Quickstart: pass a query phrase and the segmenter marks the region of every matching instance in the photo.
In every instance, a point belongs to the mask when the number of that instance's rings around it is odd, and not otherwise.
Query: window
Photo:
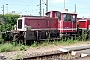
[[[47,16],[50,17],[50,13],[48,13]]]
[[[64,16],[64,21],[67,21],[67,18],[65,13]]]
[[[64,21],[71,21],[71,19],[72,15],[70,14],[64,14]]]
[[[76,16],[74,15],[72,15],[72,21],[76,21]]]
[[[57,16],[60,21],[61,19],[61,13],[57,12],[56,15]]]
[[[18,28],[21,29],[22,29],[22,19],[19,19],[18,22]]]

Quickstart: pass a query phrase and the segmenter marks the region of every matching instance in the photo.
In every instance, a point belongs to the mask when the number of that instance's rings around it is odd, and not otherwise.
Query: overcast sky
[[[22,14],[26,14],[39,15],[39,8],[40,10],[39,5],[39,1],[41,0],[0,0],[0,7],[3,7],[1,6],[4,5],[5,7],[5,13],[7,13],[8,11],[8,13],[12,11],[16,11],[16,13]],[[84,17],[82,16],[89,17],[90,17],[90,0],[65,0],[65,8],[68,8],[69,12],[74,12],[75,10],[75,3],[77,7],[78,18],[79,17]],[[64,0],[49,0],[49,5],[48,3],[49,8],[48,6],[49,10],[48,8],[49,11],[53,10],[60,11],[64,9]],[[44,11],[46,11],[46,7],[45,4],[46,0],[42,0],[42,11],[44,8]],[[2,8],[1,8],[0,9],[0,13],[2,13]],[[6,5],[7,4],[9,5]]]

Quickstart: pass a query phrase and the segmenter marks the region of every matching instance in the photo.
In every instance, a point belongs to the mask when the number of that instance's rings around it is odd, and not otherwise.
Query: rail
[[[24,57],[22,60],[75,60],[76,58],[81,59],[83,58],[81,57],[89,57],[90,59],[90,45],[86,46],[88,45],[84,46],[78,46],[65,48],[61,48],[55,51],[48,52],[40,54],[41,53],[37,53],[33,56]],[[19,60],[21,59],[16,59]]]

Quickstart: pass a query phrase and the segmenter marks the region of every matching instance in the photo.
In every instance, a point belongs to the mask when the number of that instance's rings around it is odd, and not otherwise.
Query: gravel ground
[[[10,60],[24,57],[29,57],[27,56],[31,57],[29,56],[35,56],[39,54],[43,54],[48,52],[53,53],[51,52],[56,51],[60,48],[62,48],[74,46],[87,45],[89,45],[85,43],[83,44],[76,44],[68,46],[60,46],[52,45],[40,47],[38,48],[39,47],[33,48],[31,47],[25,51],[20,51],[6,52],[0,53],[0,57],[1,57],[5,56],[3,57],[8,59],[6,60]],[[0,60],[1,60],[1,59],[0,58]]]
[[[72,60],[90,60],[90,57],[87,57],[83,58],[78,58]]]

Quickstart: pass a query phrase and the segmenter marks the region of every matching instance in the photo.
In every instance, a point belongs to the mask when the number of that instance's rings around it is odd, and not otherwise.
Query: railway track
[[[41,50],[43,51],[39,50],[41,51],[37,50],[37,51],[30,50],[22,52],[14,52],[10,53],[12,52],[6,52],[5,54],[1,54],[0,52],[0,60],[86,60],[90,59],[90,45],[86,45],[82,46],[76,46],[64,48],[61,48],[53,50],[53,47],[50,51],[50,49],[47,51],[43,50],[45,51]],[[11,58],[13,59],[10,59]]]
[[[60,56],[64,54],[65,54],[66,55],[68,53],[63,53],[63,54],[59,53],[55,53],[57,54],[52,54],[40,56],[33,57],[27,58],[23,58],[23,60],[47,60],[60,59],[64,59]]]
[[[49,54],[47,54],[39,56],[29,57],[27,58],[23,58],[23,60],[47,60],[60,59],[66,59],[64,57],[68,55],[69,55],[66,51],[65,53],[61,52],[57,51],[57,52]]]
[[[78,46],[74,47],[64,48],[57,49],[59,50],[49,52],[41,53],[36,53],[32,56],[27,56],[21,59],[15,59],[18,60],[78,60],[76,59],[81,60],[79,59],[84,60],[81,58],[84,58],[86,59],[85,60],[89,58],[90,58],[90,45],[86,46],[80,46],[76,47]],[[85,58],[85,57],[86,57],[87,58]]]

